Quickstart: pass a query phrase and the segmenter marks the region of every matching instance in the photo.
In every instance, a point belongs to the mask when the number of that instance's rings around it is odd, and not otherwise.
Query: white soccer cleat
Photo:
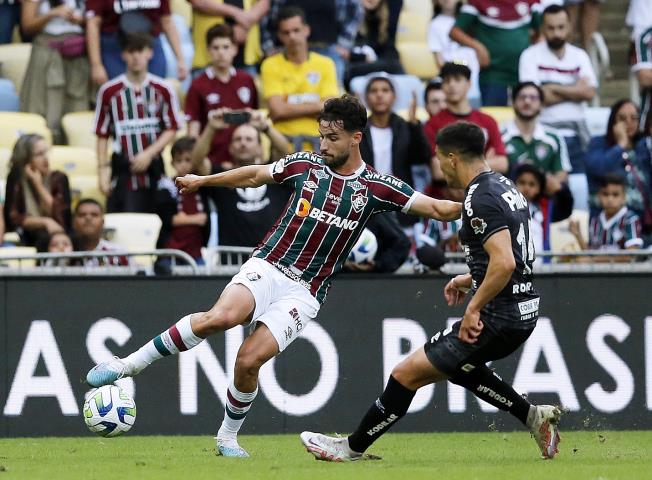
[[[559,433],[559,423],[562,412],[560,408],[552,405],[540,405],[535,407],[534,417],[530,431],[540,450],[543,459],[552,459],[558,452],[558,445],[561,441]]]
[[[89,385],[93,387],[99,387],[113,383],[117,380],[134,375],[133,368],[130,364],[116,357],[107,362],[101,362],[90,370],[87,374],[86,380]]]
[[[313,455],[318,460],[337,462],[355,461],[363,458],[362,454],[354,452],[348,447],[348,442],[347,438],[331,437],[318,433],[305,431],[300,434],[301,440],[307,451]]]
[[[217,454],[220,456],[238,458],[248,458],[249,456],[248,452],[241,447],[238,443],[236,438],[222,438],[216,437],[216,446]]]

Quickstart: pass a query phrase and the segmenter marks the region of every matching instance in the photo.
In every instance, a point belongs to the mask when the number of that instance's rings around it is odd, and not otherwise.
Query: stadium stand
[[[99,202],[102,206],[106,206],[106,197],[100,190],[98,184],[98,179],[97,175],[76,175],[69,178],[71,195],[71,204],[73,209],[81,198],[91,198]]]
[[[11,149],[20,135],[28,133],[37,133],[43,136],[49,142],[53,141],[51,132],[47,126],[44,118],[37,114],[18,112],[0,112],[0,147],[10,148]]]
[[[18,94],[19,94],[23,83],[23,79],[25,74],[31,53],[31,43],[14,43],[12,44],[0,45],[0,76],[10,79],[13,83]]]
[[[35,260],[31,259],[17,260],[18,259],[7,260],[3,260],[3,257],[28,257],[36,254],[36,248],[32,247],[18,246],[19,247],[5,248],[0,248],[0,272],[4,268],[11,268],[13,269],[23,267],[31,267],[35,266]]]
[[[96,154],[94,150],[84,147],[60,146],[53,146],[49,153],[50,169],[62,171],[71,178],[82,175],[97,175],[97,165]]]
[[[123,246],[129,251],[133,251],[154,250],[161,226],[161,221],[158,215],[153,214],[133,213],[110,213],[105,215],[105,230],[110,233],[110,241]]]
[[[69,113],[63,116],[62,120],[62,124],[68,145],[76,147],[83,147],[95,149],[96,143],[96,138],[93,132],[94,111],[81,111]]]
[[[583,237],[588,239],[589,212],[581,210],[574,210],[570,218],[562,221],[556,222],[550,224],[550,245],[551,251],[558,252],[579,252],[581,249],[576,239],[569,230],[568,225],[570,220],[577,220],[579,222]]]

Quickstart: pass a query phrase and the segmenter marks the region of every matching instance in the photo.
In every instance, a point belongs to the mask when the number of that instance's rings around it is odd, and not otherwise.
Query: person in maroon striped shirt
[[[101,363],[89,371],[86,381],[92,386],[104,385],[123,377],[136,375],[156,360],[195,347],[209,335],[241,325],[253,325],[253,332],[241,345],[236,359],[233,383],[228,387],[224,419],[217,435],[217,449],[220,456],[249,457],[248,453],[238,444],[237,435],[257,393],[259,369],[293,342],[316,316],[330,286],[333,276],[339,272],[371,215],[384,211],[401,211],[415,215],[444,220],[460,218],[461,203],[433,199],[415,191],[403,181],[391,175],[380,174],[362,160],[359,147],[367,120],[366,109],[354,96],[345,95],[327,101],[318,119],[319,123],[321,153],[298,152],[270,165],[251,165],[208,176],[186,175],[175,180],[182,194],[191,194],[202,186],[240,188],[282,183],[291,187],[293,192],[286,209],[246,263],[227,286],[212,310],[188,315],[126,358]]]
[[[98,93],[94,124],[94,130],[97,137],[97,152],[100,188],[107,197],[107,212],[131,212],[154,213],[157,182],[165,172],[160,152],[172,141],[183,120],[174,91],[162,78],[148,73],[148,63],[152,55],[152,39],[147,33],[125,35],[122,47],[122,56],[127,65],[126,73],[102,85]],[[113,137],[113,154],[109,163],[107,148],[109,137]]]

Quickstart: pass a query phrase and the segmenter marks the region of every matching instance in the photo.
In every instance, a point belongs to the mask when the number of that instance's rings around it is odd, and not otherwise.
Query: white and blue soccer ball
[[[348,258],[348,261],[358,264],[368,263],[374,259],[378,249],[378,243],[376,237],[369,229],[365,228],[351,251]]]
[[[106,385],[90,391],[83,406],[83,413],[85,422],[90,431],[104,437],[113,437],[121,435],[131,429],[136,419],[136,405],[134,399],[122,389],[115,385]]]

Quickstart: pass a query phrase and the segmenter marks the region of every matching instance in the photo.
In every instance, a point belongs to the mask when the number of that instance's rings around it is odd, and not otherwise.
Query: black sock
[[[408,389],[402,385],[391,375],[384,391],[366,413],[356,431],[348,437],[349,446],[354,452],[362,453],[394,424],[407,413],[407,411],[416,392]]]
[[[485,365],[478,366],[468,373],[461,373],[449,379],[449,381],[462,386],[470,391],[479,398],[492,405],[515,416],[525,425],[531,404]]]

